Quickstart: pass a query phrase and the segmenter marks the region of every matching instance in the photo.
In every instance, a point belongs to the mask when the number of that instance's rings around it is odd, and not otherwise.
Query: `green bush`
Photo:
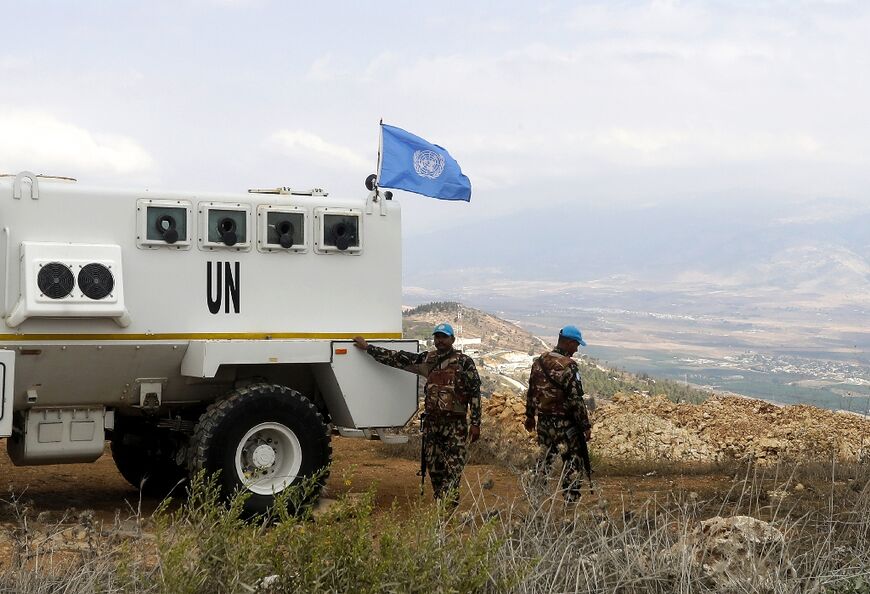
[[[687,402],[697,404],[707,399],[711,394],[710,390],[701,389],[676,381],[664,379],[654,379],[645,374],[638,375],[614,369],[602,369],[599,362],[595,359],[587,356],[577,359],[585,392],[605,398],[611,398],[617,393],[645,392],[653,396],[661,395],[675,402]]]
[[[359,498],[342,498],[316,519],[310,507],[295,517],[286,511],[294,508],[294,499],[305,500],[296,489],[282,494],[271,514],[247,523],[243,518],[244,494],[237,495],[228,505],[221,504],[215,480],[198,478],[191,483],[188,501],[172,512],[167,504],[155,513],[156,566],[150,571],[146,559],[125,559],[125,590],[183,594],[254,591],[261,579],[271,575],[271,592],[474,592],[490,589],[500,590],[505,581],[493,581],[493,565],[500,543],[489,524],[473,530],[461,530],[441,509],[423,506],[401,513],[373,515],[373,490]]]

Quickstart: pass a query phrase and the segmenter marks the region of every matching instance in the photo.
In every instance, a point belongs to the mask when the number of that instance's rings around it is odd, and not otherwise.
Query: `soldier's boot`
[[[572,476],[566,475],[564,478],[562,485],[562,489],[566,502],[576,502],[582,497],[582,482],[579,473],[577,473]]]
[[[566,502],[571,503],[576,502],[580,500],[582,496],[581,490],[578,488],[570,488],[564,490],[564,497]]]
[[[574,502],[580,499],[582,494],[582,477],[579,467],[579,461],[574,457],[570,455],[563,456],[564,462],[561,479],[561,488],[567,502]]]
[[[443,473],[437,472],[431,472],[430,470],[429,474],[433,491],[434,498],[437,500],[441,498],[445,487],[445,477]]]

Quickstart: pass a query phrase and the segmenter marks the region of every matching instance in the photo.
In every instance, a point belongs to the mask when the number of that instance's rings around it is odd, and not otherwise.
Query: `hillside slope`
[[[432,327],[442,322],[452,323],[459,339],[481,339],[480,345],[474,345],[474,354],[478,359],[480,373],[489,392],[498,391],[519,395],[523,393],[533,357],[553,347],[556,337],[537,337],[517,325],[489,313],[454,302],[433,302],[407,310],[403,316],[403,330],[406,337],[424,340],[431,338]],[[583,354],[582,349],[575,357],[579,365],[585,391],[594,397],[608,399],[619,393],[642,393],[664,396],[674,401],[700,402],[710,395],[708,391],[670,380],[656,379],[606,367],[597,360]]]
[[[431,338],[432,328],[439,323],[446,322],[453,326],[458,338],[480,338],[482,350],[504,349],[537,354],[544,350],[545,346],[531,334],[513,323],[499,318],[491,314],[453,302],[432,302],[406,311],[403,316],[403,332],[406,337],[422,340]]]
[[[828,464],[832,461],[866,463],[870,460],[870,419],[852,413],[837,412],[806,405],[779,406],[755,399],[732,396],[715,396],[700,404],[674,403],[664,398],[632,394],[618,394],[614,399],[601,403],[592,414],[593,430],[590,451],[601,459],[641,462],[716,463],[738,461],[771,464],[782,462],[819,462]],[[517,447],[526,449],[530,454],[534,451],[534,439],[523,428],[525,402],[517,396],[498,393],[485,400],[483,438],[497,442],[505,452]]]
[[[598,406],[592,413],[595,426],[591,448],[601,457],[617,460],[692,462],[719,462],[737,460],[773,463],[781,460],[850,461],[864,462],[870,459],[870,419],[853,414],[831,411],[807,405],[779,406],[761,400],[731,395],[718,395],[677,382],[636,375],[606,367],[592,358],[577,356],[584,388]],[[525,408],[523,386],[533,357],[545,349],[545,341],[496,316],[452,302],[438,302],[408,310],[404,316],[405,335],[427,339],[434,324],[445,321],[454,325],[460,338],[481,338],[480,348],[475,353],[484,387],[484,439],[501,449],[519,446],[530,454],[534,451],[534,438],[523,429]]]

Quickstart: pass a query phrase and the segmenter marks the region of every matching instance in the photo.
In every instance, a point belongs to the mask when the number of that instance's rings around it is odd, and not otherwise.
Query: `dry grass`
[[[867,585],[870,561],[870,468],[853,468],[839,476],[837,467],[829,467],[826,477],[829,491],[821,498],[770,497],[772,485],[787,489],[804,470],[779,474],[776,469],[747,468],[724,497],[704,500],[679,491],[629,507],[622,502],[612,506],[601,500],[597,507],[566,505],[558,493],[542,491],[528,480],[523,481],[523,496],[506,509],[488,508],[483,497],[475,498],[475,518],[495,518],[500,528],[499,569],[511,577],[521,576],[513,592],[581,592],[662,593],[719,591],[700,565],[693,564],[680,542],[701,520],[714,516],[747,515],[765,519],[785,535],[785,549],[781,558],[773,558],[774,571],[768,576],[747,575],[735,581],[733,592],[870,592]]]
[[[768,521],[785,535],[785,547],[766,580],[751,574],[735,580],[733,592],[868,594],[870,561],[870,467],[811,466],[742,467],[727,490],[707,499],[678,490],[645,500],[567,504],[553,488],[522,474],[516,500],[494,505],[482,496],[481,486],[470,486],[471,511],[452,514],[426,503],[404,514],[375,512],[371,496],[345,498],[323,516],[289,516],[280,507],[273,516],[250,523],[242,520],[240,498],[226,506],[219,503],[212,482],[195,481],[189,499],[174,509],[163,507],[147,522],[148,530],[123,528],[146,524],[142,517],[100,528],[86,516],[34,523],[34,511],[18,497],[6,500],[17,522],[6,534],[10,555],[0,574],[0,592],[172,592],[520,592],[683,593],[720,591],[680,543],[704,519],[714,516],[748,515]],[[267,576],[275,576],[272,587],[262,585]]]

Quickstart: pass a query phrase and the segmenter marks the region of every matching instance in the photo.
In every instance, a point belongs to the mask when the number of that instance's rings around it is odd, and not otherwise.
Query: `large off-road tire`
[[[113,459],[121,475],[145,495],[156,497],[164,497],[170,494],[181,494],[188,475],[186,466],[179,465],[177,459],[179,450],[182,446],[177,436],[173,436],[167,431],[162,431],[137,418],[118,417],[111,438],[111,448]]]
[[[316,499],[326,479],[331,456],[330,436],[321,414],[309,400],[297,392],[284,386],[268,384],[254,384],[233,391],[225,398],[210,405],[200,418],[191,441],[190,472],[194,474],[204,469],[208,474],[220,471],[219,481],[222,494],[227,499],[242,489],[251,493],[245,504],[245,512],[250,515],[264,513],[273,504],[275,495],[312,477],[318,476],[308,499]]]

